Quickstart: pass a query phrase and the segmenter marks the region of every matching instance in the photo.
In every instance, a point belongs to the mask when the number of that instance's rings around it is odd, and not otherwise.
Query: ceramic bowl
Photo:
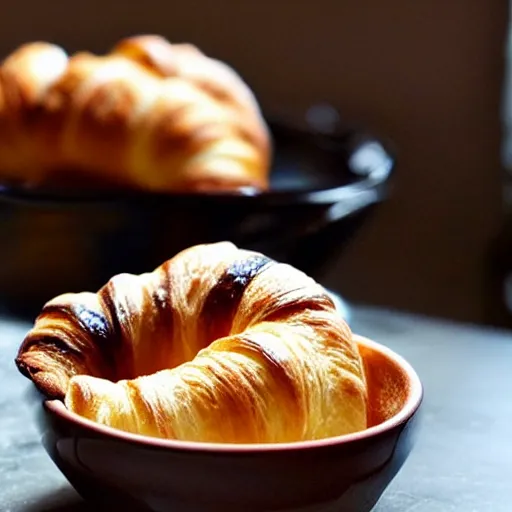
[[[358,335],[357,339],[363,359],[370,390],[369,411],[369,428],[358,433],[322,440],[284,444],[238,445],[196,443],[154,439],[126,433],[96,424],[68,411],[60,401],[46,401],[39,409],[43,443],[50,457],[79,493],[87,500],[111,510],[194,512],[212,511],[235,512],[268,512],[272,511],[323,512],[333,511],[356,512],[370,511],[405,462],[413,446],[418,423],[418,414],[423,394],[421,381],[413,368],[401,357],[388,348]]]

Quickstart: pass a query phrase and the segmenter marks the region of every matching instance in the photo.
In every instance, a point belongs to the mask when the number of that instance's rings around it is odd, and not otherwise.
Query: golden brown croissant
[[[194,246],[180,253],[152,272],[137,276],[126,274],[116,276],[97,293],[64,294],[47,303],[21,346],[16,362],[20,370],[47,396],[62,399],[70,410],[97,422],[127,431],[155,437],[214,442],[287,442],[323,438],[361,430],[367,427],[367,390],[362,362],[348,325],[336,312],[333,302],[320,285],[300,271],[286,264],[278,263],[259,253],[239,249],[229,242]]]
[[[37,42],[23,45],[6,58],[0,67],[0,180],[34,186],[49,183],[94,183],[156,191],[232,190],[244,187],[263,189],[268,186],[270,147],[269,133],[253,93],[237,73],[226,64],[208,57],[190,44],[172,44],[162,37],[151,35],[132,37],[121,41],[105,57],[83,52],[68,56],[62,48],[51,43]]]

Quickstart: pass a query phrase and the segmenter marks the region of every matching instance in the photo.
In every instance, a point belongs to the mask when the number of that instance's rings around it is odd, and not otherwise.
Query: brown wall
[[[69,49],[84,48],[103,50],[120,36],[140,32],[161,32],[173,40],[192,40],[209,52],[232,63],[246,77],[268,109],[301,107],[320,98],[334,101],[348,117],[356,119],[393,139],[400,151],[393,199],[383,206],[330,275],[350,299],[393,305],[466,320],[482,320],[484,305],[485,256],[489,240],[498,228],[500,215],[499,108],[505,26],[507,19],[507,2],[492,0],[369,1],[325,0],[198,1],[179,2],[147,0],[140,2],[97,0],[85,2],[21,1],[2,4],[0,50],[3,54],[25,40],[39,38],[66,44]]]

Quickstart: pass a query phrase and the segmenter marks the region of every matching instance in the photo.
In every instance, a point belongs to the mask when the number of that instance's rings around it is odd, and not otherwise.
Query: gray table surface
[[[373,308],[354,307],[351,321],[353,330],[385,344],[401,353],[418,371],[425,387],[422,428],[414,451],[377,506],[374,512],[511,512],[512,505],[512,332],[508,332],[461,325]],[[19,375],[13,364],[14,355],[29,326],[0,317],[0,512],[90,512],[92,508],[80,500],[43,451],[28,408],[24,402],[28,381]]]

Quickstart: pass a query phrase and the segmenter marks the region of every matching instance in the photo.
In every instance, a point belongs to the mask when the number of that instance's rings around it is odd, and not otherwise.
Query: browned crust
[[[160,191],[234,190],[244,187],[267,188],[271,154],[270,134],[252,92],[237,73],[223,63],[210,58],[191,44],[172,44],[160,35],[144,35],[121,40],[107,55],[99,56],[81,51],[68,59],[67,67],[48,84],[35,71],[39,56],[47,58],[50,51],[60,52],[61,48],[45,43],[32,43],[22,46],[8,56],[0,67],[0,179],[38,185],[60,179],[64,170],[90,176],[98,186],[103,182],[130,188]],[[190,98],[166,96],[164,84],[170,79],[178,81],[194,91]],[[214,152],[217,141],[226,141],[242,149],[227,156]],[[218,109],[217,121],[203,121],[195,113]],[[237,165],[238,172],[224,174],[225,165]],[[74,179],[64,179],[64,186],[73,183]],[[247,145],[252,148],[250,155],[243,149]],[[159,101],[159,95],[165,96],[167,101]],[[180,122],[183,109],[188,112]],[[14,158],[10,148],[15,148]]]
[[[299,439],[316,404],[310,404],[306,390],[311,385],[315,386],[319,397],[336,389],[332,399],[337,407],[344,396],[352,408],[362,406],[366,411],[362,366],[349,327],[338,315],[332,301],[321,287],[300,271],[273,261],[261,254],[237,249],[233,244],[225,242],[193,247],[175,256],[150,273],[138,275],[120,274],[112,279],[96,293],[65,294],[47,303],[20,347],[16,360],[20,372],[32,380],[38,389],[49,398],[67,399],[70,389],[75,410],[94,417],[96,402],[87,404],[87,395],[72,377],[86,375],[113,383],[120,381],[137,414],[147,414],[156,424],[151,435],[169,436],[172,428],[161,425],[155,414],[172,414],[160,411],[154,402],[149,411],[143,395],[135,392],[145,379],[176,369],[185,394],[197,392],[196,408],[206,410],[212,402],[217,423],[226,414],[237,439],[258,441],[264,428],[261,424],[268,408],[282,416],[276,429],[286,429],[287,437]],[[315,368],[309,358],[322,351],[323,368]],[[221,439],[223,433],[214,429],[208,434]]]

